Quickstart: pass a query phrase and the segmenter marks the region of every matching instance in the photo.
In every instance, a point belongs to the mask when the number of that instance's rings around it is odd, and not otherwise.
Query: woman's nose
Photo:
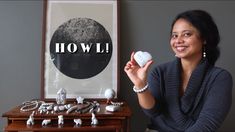
[[[176,39],[176,43],[183,43],[184,41],[182,36],[178,36]]]

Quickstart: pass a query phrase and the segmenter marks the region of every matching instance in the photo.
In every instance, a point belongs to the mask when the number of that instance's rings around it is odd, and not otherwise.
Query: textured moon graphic
[[[111,58],[112,54],[112,41],[110,35],[102,25],[94,20],[87,18],[73,18],[64,23],[57,28],[52,37],[50,43],[50,55],[53,62],[57,69],[65,75],[72,78],[79,79],[85,79],[90,78],[98,74],[103,71],[108,64]],[[65,53],[56,53],[56,43],[65,43]],[[71,43],[77,44],[77,51],[74,53],[69,52],[66,47]],[[92,44],[91,48],[89,52],[83,52],[82,48],[81,43],[88,45]],[[103,53],[97,53],[97,48],[96,43],[100,43],[100,49],[105,51]],[[108,47],[106,46],[108,42]],[[108,52],[105,50],[108,49]]]

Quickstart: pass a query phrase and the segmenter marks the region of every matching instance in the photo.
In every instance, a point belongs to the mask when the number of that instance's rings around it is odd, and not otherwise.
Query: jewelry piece
[[[203,58],[206,58],[206,53],[205,49],[206,49],[204,45],[203,52]]]
[[[100,105],[97,101],[93,101],[92,106],[89,111],[91,113],[95,113],[100,112]]]
[[[78,105],[75,105],[73,106],[66,111],[67,115],[68,114],[77,109],[78,109]]]
[[[57,107],[59,108],[59,111],[64,111],[66,109],[64,108],[66,107],[62,106]]]
[[[134,85],[133,90],[133,91],[137,93],[141,93],[147,90],[148,86],[148,82],[145,87],[144,85],[144,87],[140,89],[141,88],[136,88]]]
[[[87,113],[92,107],[93,109],[93,104],[90,102],[85,102],[86,105],[77,109],[76,112],[80,113],[78,114]]]
[[[92,108],[94,107],[91,105],[86,106],[88,107],[84,107],[82,108],[77,110],[77,111],[79,114],[88,113],[86,112],[90,111],[91,107]]]
[[[121,102],[115,102],[111,101],[111,104],[115,106],[121,106],[125,103]]]
[[[37,108],[39,104],[39,102],[37,101],[25,101],[27,102],[23,102],[24,107],[23,105],[20,109],[20,111],[21,111],[25,112],[30,111],[37,109]]]
[[[66,110],[70,109],[73,105],[74,104],[66,104],[68,105],[64,105],[64,106]]]
[[[43,102],[38,109],[39,112],[40,110],[40,114],[44,113],[44,111],[47,115],[49,112],[47,111],[51,111],[53,108],[54,103],[47,103]]]
[[[49,111],[51,111],[53,109],[53,105],[51,105],[45,108]]]
[[[59,110],[59,106],[55,105],[57,106],[53,106],[55,107],[53,108],[55,112],[58,112]]]

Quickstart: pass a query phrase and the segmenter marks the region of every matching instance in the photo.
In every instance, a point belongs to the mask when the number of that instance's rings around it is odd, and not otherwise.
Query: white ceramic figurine
[[[34,110],[31,115],[30,114],[29,118],[26,123],[28,125],[34,125],[34,116],[33,118],[34,114]]]
[[[63,115],[59,115],[58,118],[58,125],[63,125],[64,123]]]
[[[94,113],[92,113],[91,124],[92,125],[98,125],[98,121],[97,118],[96,118]]]
[[[51,124],[51,119],[44,119],[42,122],[42,126],[45,126],[49,124],[50,122]]]
[[[78,118],[79,119],[74,119],[74,124],[75,122],[76,126],[82,125],[82,120]]]

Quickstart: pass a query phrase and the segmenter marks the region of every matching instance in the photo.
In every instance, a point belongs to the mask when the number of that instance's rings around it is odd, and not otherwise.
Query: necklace
[[[111,104],[115,106],[121,106],[125,103],[121,102],[115,102],[111,101]]]
[[[38,101],[25,101],[27,102],[23,102],[23,106],[20,108],[20,112],[21,111],[25,112],[34,110],[38,107],[39,103]]]

